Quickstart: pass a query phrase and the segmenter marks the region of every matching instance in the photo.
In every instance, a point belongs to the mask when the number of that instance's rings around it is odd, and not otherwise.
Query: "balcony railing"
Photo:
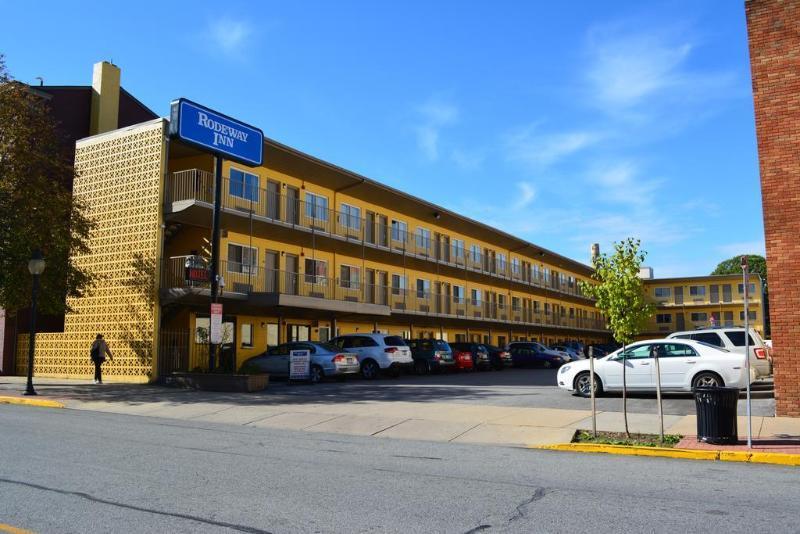
[[[331,209],[320,199],[308,201],[293,195],[282,194],[272,189],[249,187],[242,183],[223,177],[222,208],[239,213],[246,217],[252,217],[287,226],[295,227],[359,243],[365,246],[416,257],[519,283],[568,295],[586,298],[576,280],[562,281],[556,276],[545,276],[543,272],[525,269],[506,260],[454,246],[446,239],[440,240],[418,232],[410,232],[397,225],[385,224]],[[172,173],[166,191],[166,201],[168,205],[176,202],[192,200],[209,204],[213,203],[213,174],[196,168]]]
[[[451,295],[365,283],[359,279],[344,279],[269,269],[259,266],[227,261],[220,261],[220,272],[224,280],[223,296],[227,294],[249,295],[253,293],[273,293],[342,301],[383,305],[388,306],[393,312],[532,325],[563,327],[598,330],[606,330],[603,319],[578,317],[547,312],[527,307],[511,306],[492,301],[464,298]],[[210,284],[208,275],[197,276],[204,271],[196,262],[187,267],[187,257],[175,257],[165,260],[162,272],[162,289],[191,288],[209,289]],[[187,269],[192,269],[195,280],[191,280]]]

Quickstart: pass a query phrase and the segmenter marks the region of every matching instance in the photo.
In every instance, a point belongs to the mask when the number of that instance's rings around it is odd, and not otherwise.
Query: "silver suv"
[[[732,352],[744,354],[745,339],[743,327],[732,327],[728,328],[713,328],[671,333],[667,338],[691,339],[726,349]],[[749,345],[750,353],[750,364],[755,373],[755,378],[765,378],[772,375],[772,358],[768,347],[757,331],[750,327]]]
[[[366,379],[373,379],[378,377],[381,371],[387,371],[396,376],[400,374],[401,369],[411,369],[413,365],[412,353],[402,337],[394,335],[369,333],[371,334],[347,334],[336,337],[331,342],[344,351],[356,354],[361,367],[362,376]]]

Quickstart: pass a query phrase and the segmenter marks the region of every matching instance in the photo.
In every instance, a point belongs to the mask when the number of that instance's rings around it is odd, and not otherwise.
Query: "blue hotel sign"
[[[171,102],[170,135],[204,150],[212,152],[227,159],[251,166],[260,166],[263,162],[263,131],[185,99],[182,98]]]

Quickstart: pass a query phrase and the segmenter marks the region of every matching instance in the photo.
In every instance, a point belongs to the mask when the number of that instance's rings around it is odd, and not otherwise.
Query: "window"
[[[571,318],[575,318],[575,309],[571,307],[570,309],[569,307],[569,317]]]
[[[696,323],[699,322],[705,322],[709,319],[707,313],[703,312],[692,312],[690,318],[691,316],[691,321]]]
[[[305,259],[305,282],[312,284],[321,284],[323,285],[327,283],[327,262],[323,260]]]
[[[757,312],[748,310],[748,320],[751,321],[755,321],[757,316]],[[744,312],[743,310],[739,312],[740,321],[744,321]]]
[[[549,283],[550,281],[550,269],[548,268],[544,268],[543,271],[543,279],[545,284]]]
[[[428,250],[430,248],[431,234],[430,230],[420,227],[416,228],[416,244],[417,248],[422,249]]]
[[[265,326],[267,326],[267,345],[272,346],[277,345],[278,341],[279,325],[276,323],[269,323]]]
[[[748,283],[748,293],[751,295],[755,294],[755,285],[754,283],[750,283],[749,285]],[[738,293],[743,295],[744,291],[744,284],[738,284]]]
[[[346,265],[340,265],[340,287],[354,289],[358,289],[360,286],[360,268]]]
[[[259,176],[236,169],[230,168],[229,195],[253,201],[258,201],[259,187]]]
[[[405,222],[400,221],[396,220],[392,220],[391,225],[391,230],[392,240],[404,242],[407,232],[407,226]]]
[[[308,192],[305,193],[306,208],[306,216],[311,219],[326,221],[328,220],[328,201],[327,197]]]
[[[210,326],[210,318],[206,317],[197,317],[195,321],[195,343],[199,344],[203,344],[208,343],[209,330]]]
[[[532,266],[532,276],[533,280],[537,281],[539,280],[541,276],[541,272],[540,267],[539,265],[536,265]]]
[[[500,294],[497,296],[498,300],[498,308],[501,309],[505,309],[506,297],[504,294]]]
[[[254,272],[257,264],[257,249],[240,245],[232,244],[228,244],[228,261],[227,272],[248,273]]]
[[[405,293],[406,287],[406,279],[404,275],[392,274],[392,295],[400,295]]]
[[[571,276],[569,276],[568,279],[568,287],[570,288],[574,288],[576,284],[576,280],[575,277]]]
[[[719,347],[723,347],[724,345],[718,333],[712,332],[702,332],[702,333],[691,334],[691,339],[711,345]]]
[[[472,262],[476,263],[480,263],[481,259],[481,250],[480,246],[476,245],[471,245],[470,253]]]
[[[633,348],[626,351],[625,355],[627,359],[646,359],[651,357],[651,349],[652,345],[648,344],[644,344]]]
[[[341,224],[347,228],[359,231],[361,224],[361,208],[345,204],[341,204]]]
[[[671,289],[668,287],[662,287],[658,288],[658,287],[654,289],[654,294],[656,298],[669,298],[671,295]]]
[[[743,330],[739,331],[728,331],[724,332],[733,345],[739,347],[743,347],[745,343],[744,332]],[[748,335],[748,343],[750,347],[756,346],[752,336]],[[200,318],[197,319],[199,325]]]
[[[454,285],[452,288],[453,294],[453,298],[455,303],[463,303],[465,296],[465,291],[463,286]]]
[[[661,357],[696,357],[697,353],[689,346],[682,344],[660,344],[658,345],[653,345],[659,349],[658,356]]]
[[[657,314],[656,317],[656,323],[659,324],[667,324],[671,323],[672,318],[671,314]]]
[[[451,244],[453,257],[463,259],[465,251],[465,245],[464,240],[452,239]]]
[[[690,289],[690,296],[696,297],[700,297],[705,296],[706,292],[706,287],[704,286],[690,286],[689,291]]]
[[[517,275],[517,276],[521,275],[521,269],[520,260],[517,258],[512,258],[511,263],[511,271],[513,275]]]
[[[540,301],[533,301],[533,311],[538,314],[541,310],[540,305]]]
[[[250,323],[243,323],[241,326],[241,343],[242,347],[253,347],[253,325]]]
[[[479,289],[472,289],[471,292],[471,304],[476,305],[480,304],[481,300],[481,290]]]
[[[503,272],[505,272],[506,268],[506,257],[503,253],[498,253],[496,258],[496,262],[498,271]]]
[[[430,281],[423,279],[417,279],[416,284],[417,298],[427,298],[430,293]]]

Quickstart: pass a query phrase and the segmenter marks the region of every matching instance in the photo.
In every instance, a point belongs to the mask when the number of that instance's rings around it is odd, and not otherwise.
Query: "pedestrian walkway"
[[[520,446],[568,443],[576,430],[591,428],[591,412],[586,410],[504,406],[425,399],[418,401],[348,399],[308,386],[271,385],[268,395],[206,392],[135,384],[92,385],[91,381],[37,378],[36,383],[39,398],[59,401],[68,409],[176,419],[187,421],[288,429],[400,439]],[[774,442],[784,439],[800,439],[800,420],[759,416],[753,418],[754,437],[765,442]],[[695,416],[665,415],[665,432],[690,436],[696,432]],[[630,431],[641,433],[658,433],[659,421],[655,414],[629,413]],[[618,432],[625,428],[621,412],[599,411],[597,415],[597,430]],[[0,396],[21,398],[25,382],[23,377],[0,377]],[[746,424],[741,417],[740,428]]]

